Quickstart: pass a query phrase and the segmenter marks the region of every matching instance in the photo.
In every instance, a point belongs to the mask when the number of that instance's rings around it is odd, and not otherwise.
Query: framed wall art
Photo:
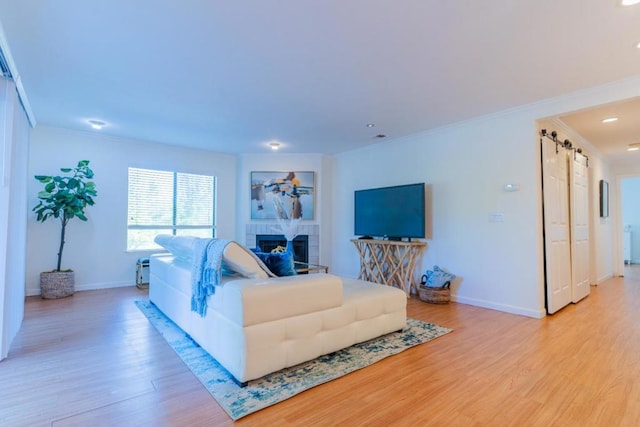
[[[609,186],[608,182],[604,180],[600,180],[599,184],[600,196],[600,217],[605,218],[609,216]]]
[[[278,218],[312,220],[315,214],[315,172],[311,171],[252,171],[250,176],[251,188],[251,219],[274,219]]]

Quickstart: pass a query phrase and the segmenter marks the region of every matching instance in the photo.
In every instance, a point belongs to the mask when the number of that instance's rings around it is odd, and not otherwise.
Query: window
[[[127,250],[144,250],[161,248],[154,241],[156,234],[188,235],[211,238],[215,236],[216,177],[211,176],[134,168],[129,168],[128,177],[128,209],[127,232]]]

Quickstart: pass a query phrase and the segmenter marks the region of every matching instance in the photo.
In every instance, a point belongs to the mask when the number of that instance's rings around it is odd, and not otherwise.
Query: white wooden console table
[[[413,288],[417,294],[417,284],[413,281],[416,264],[426,246],[426,242],[416,241],[409,242],[403,241],[394,241],[367,239],[352,239],[360,257],[360,270],[358,279],[394,286],[405,291],[406,295],[410,297]]]

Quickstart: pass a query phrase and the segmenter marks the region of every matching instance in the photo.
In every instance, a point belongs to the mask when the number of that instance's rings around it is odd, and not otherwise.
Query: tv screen
[[[379,237],[397,240],[404,238],[425,238],[425,183],[413,184],[355,191],[355,235],[360,236]]]

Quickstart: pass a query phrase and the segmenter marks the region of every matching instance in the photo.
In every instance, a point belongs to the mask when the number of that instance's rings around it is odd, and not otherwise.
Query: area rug
[[[149,301],[136,301],[137,306],[233,420],[237,419],[289,398],[305,390],[335,379],[379,361],[389,356],[397,354],[413,346],[426,342],[452,331],[450,329],[411,318],[407,319],[407,328],[401,332],[391,333],[277,372],[256,380],[250,381],[246,387],[240,387],[222,366]]]

